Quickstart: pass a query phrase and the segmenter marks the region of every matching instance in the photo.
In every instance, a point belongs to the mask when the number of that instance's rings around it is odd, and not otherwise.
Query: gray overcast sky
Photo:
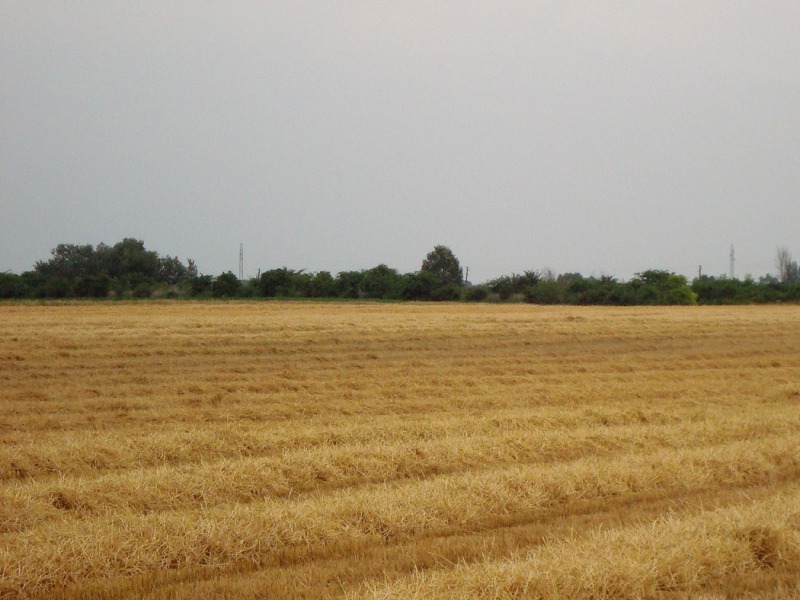
[[[114,243],[127,236],[143,239],[150,250],[196,260],[202,273],[237,272],[239,243],[244,243],[246,276],[272,267],[333,271],[368,268],[383,262],[404,272],[416,270],[436,243],[450,246],[475,281],[541,267],[626,278],[646,268],[662,268],[693,276],[700,264],[709,275],[727,273],[730,244],[736,245],[736,275],[773,273],[776,247],[783,244],[800,256],[800,4],[797,0],[541,1],[170,1],[0,0],[0,270],[27,271],[58,243]]]

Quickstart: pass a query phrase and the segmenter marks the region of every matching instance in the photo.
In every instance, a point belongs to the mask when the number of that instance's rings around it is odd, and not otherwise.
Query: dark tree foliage
[[[51,251],[51,258],[47,261],[38,261],[35,265],[35,271],[47,277],[61,277],[72,281],[79,277],[98,274],[101,270],[101,265],[97,263],[97,258],[91,245],[60,244]]]
[[[335,282],[336,296],[348,299],[356,299],[360,297],[361,282],[365,275],[365,271],[344,271],[338,273]]]
[[[524,293],[525,301],[530,303],[541,304],[559,304],[563,302],[564,294],[564,286],[554,279],[542,280],[527,288]]]
[[[619,288],[619,284],[614,277],[608,276],[603,276],[599,278],[591,277],[572,281],[567,288],[566,292],[567,302],[571,304],[586,305],[594,305],[613,304],[615,299],[620,300],[625,300],[624,294]]]
[[[189,269],[176,257],[166,256],[158,259],[158,270],[157,277],[159,281],[172,285],[178,284],[187,279],[189,275]]]
[[[434,300],[436,295],[436,289],[442,283],[437,276],[428,271],[421,271],[417,273],[411,273],[404,275],[403,279],[402,298],[406,300],[417,300],[421,301]]]
[[[365,272],[360,282],[359,289],[363,298],[374,299],[400,299],[403,285],[401,277],[397,271],[383,264],[381,264]]]
[[[451,301],[460,299],[461,290],[461,286],[450,282],[443,281],[433,273],[428,271],[419,271],[421,272],[406,274],[403,278],[403,283],[401,297],[406,300],[429,301]]]
[[[105,251],[108,270],[108,274],[113,278],[118,278],[128,275],[138,275],[153,280],[157,279],[159,272],[159,258],[156,252],[146,250],[143,241],[131,238],[127,238]]]
[[[741,280],[724,277],[704,276],[695,279],[692,283],[691,288],[696,295],[698,303],[711,305],[732,304],[747,304],[789,302],[796,302],[800,297],[800,283],[783,283],[774,278],[765,277],[759,282],[749,279]]]
[[[49,298],[82,297],[102,298],[111,295],[119,297],[150,297],[158,287],[183,285],[198,274],[193,262],[189,259],[189,267],[185,266],[177,257],[160,257],[156,252],[147,250],[143,242],[133,238],[126,238],[112,246],[101,243],[94,247],[89,244],[60,244],[53,249],[49,260],[37,262],[16,297],[42,297]]]
[[[189,282],[190,292],[192,296],[202,296],[210,294],[214,280],[211,275],[200,275],[190,279]]]
[[[650,270],[638,274],[628,282],[621,282],[610,276],[584,278],[575,274],[541,282],[526,295],[527,301],[549,304],[562,303],[584,305],[636,305],[649,304],[656,305],[695,304],[697,299],[695,294],[688,285],[685,277],[665,271]]]
[[[513,285],[515,293],[523,293],[530,288],[534,287],[542,281],[542,275],[537,271],[529,270],[520,275],[513,275]]]
[[[212,295],[216,298],[234,298],[240,295],[241,287],[241,283],[237,277],[232,272],[228,271],[228,272],[221,274],[214,279],[211,288]]]
[[[481,302],[485,300],[489,297],[490,291],[488,286],[482,285],[472,286],[468,288],[465,295],[465,299],[469,302]]]
[[[326,271],[320,271],[311,278],[308,288],[309,296],[313,298],[328,298],[336,296],[336,282],[330,272]]]
[[[53,249],[49,260],[36,262],[33,269],[20,274],[0,273],[0,299],[99,298],[259,297],[437,301],[522,301],[539,304],[614,305],[733,304],[755,303],[800,302],[800,270],[787,249],[779,247],[776,262],[778,276],[766,275],[755,281],[749,276],[742,280],[724,277],[700,276],[689,285],[685,277],[668,271],[653,269],[638,273],[625,283],[611,276],[585,277],[578,273],[556,274],[549,270],[541,272],[533,270],[501,276],[477,286],[465,284],[460,263],[449,248],[438,245],[426,256],[419,272],[403,274],[384,264],[362,271],[341,271],[335,277],[329,272],[308,273],[283,267],[267,270],[257,278],[242,282],[230,271],[217,276],[199,274],[196,264],[189,258],[186,265],[178,258],[148,250],[140,239],[126,238],[114,245],[60,244]]]
[[[108,296],[111,289],[112,280],[105,272],[95,275],[90,275],[79,277],[75,280],[74,287],[75,296],[82,297],[103,298]]]
[[[72,295],[72,287],[70,281],[65,277],[60,275],[56,275],[47,278],[44,283],[43,290],[43,296],[47,298],[66,298]]]
[[[458,260],[453,253],[448,247],[441,245],[437,245],[426,257],[423,261],[421,271],[430,273],[437,277],[443,283],[459,286],[463,285],[463,271]]]
[[[293,279],[295,272],[285,268],[274,269],[269,270],[261,274],[257,287],[257,292],[260,296],[267,297],[273,297],[277,296],[288,297],[295,295],[292,285]]]
[[[509,300],[514,292],[514,285],[513,276],[502,276],[489,282],[488,286],[491,291],[497,294],[500,300],[503,301]]]
[[[649,270],[638,274],[627,286],[634,291],[635,295],[631,297],[631,304],[678,305],[684,304],[689,305],[697,303],[697,296],[688,285],[686,278],[667,271],[657,270]]]
[[[0,299],[6,299],[26,297],[27,293],[25,281],[23,279],[20,275],[9,273],[0,273]]]
[[[34,270],[32,271],[27,271],[21,274],[20,277],[22,284],[22,290],[24,294],[23,298],[45,298],[45,293],[44,288],[48,277],[40,272]]]
[[[509,276],[502,276],[488,282],[489,289],[496,294],[501,301],[506,301],[515,296],[526,298],[535,292],[533,291],[542,280],[542,275],[537,271],[529,270],[519,274],[513,273]]]

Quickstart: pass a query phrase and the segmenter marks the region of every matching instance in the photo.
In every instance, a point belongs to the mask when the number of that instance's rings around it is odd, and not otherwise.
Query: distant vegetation
[[[652,269],[639,273],[629,281],[620,281],[610,276],[586,277],[578,273],[559,274],[530,270],[520,274],[504,275],[478,285],[465,281],[459,261],[449,248],[438,245],[426,256],[418,272],[402,273],[384,264],[365,270],[340,272],[334,275],[327,271],[313,273],[281,267],[260,272],[258,277],[242,281],[230,271],[216,276],[200,274],[191,258],[184,264],[178,257],[162,256],[146,248],[141,240],[127,238],[111,246],[102,243],[94,247],[90,245],[60,244],[52,250],[50,260],[37,262],[32,270],[20,274],[0,273],[0,299],[88,298],[326,298],[429,301],[507,302],[512,301],[542,304],[603,305],[665,305],[800,302],[800,269],[786,248],[778,248],[776,260],[778,276],[766,275],[756,281],[751,277],[740,279],[702,275],[690,282],[683,276],[668,271]]]

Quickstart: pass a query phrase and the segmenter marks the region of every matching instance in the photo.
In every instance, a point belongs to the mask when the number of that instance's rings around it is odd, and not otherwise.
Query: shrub
[[[466,300],[470,302],[480,302],[484,301],[488,298],[490,291],[486,286],[474,286],[467,289],[466,294]]]
[[[529,303],[542,304],[558,304],[562,302],[563,298],[563,290],[561,285],[555,280],[543,280],[538,282],[533,286],[527,288],[524,294],[525,301]]]
[[[237,276],[229,271],[218,276],[213,282],[211,292],[215,298],[229,298],[236,297],[239,295],[241,288],[241,284]]]

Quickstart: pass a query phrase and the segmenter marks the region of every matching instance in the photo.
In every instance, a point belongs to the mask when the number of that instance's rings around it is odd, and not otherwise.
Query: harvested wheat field
[[[272,598],[492,598],[785,597],[800,594],[800,307],[597,308],[448,304],[146,302],[146,303],[0,304],[0,595],[29,597]]]

